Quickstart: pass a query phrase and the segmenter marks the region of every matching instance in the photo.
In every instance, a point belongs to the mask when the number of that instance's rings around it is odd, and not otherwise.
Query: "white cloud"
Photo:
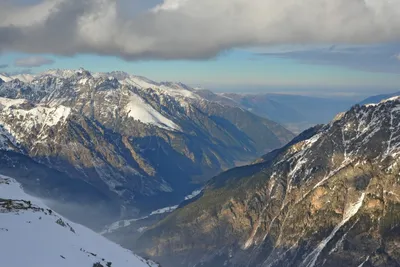
[[[51,59],[45,58],[46,57],[36,56],[31,56],[33,57],[28,57],[16,59],[14,65],[18,67],[25,67],[29,68],[34,67],[40,67],[40,66],[53,64],[55,62]]]
[[[395,58],[400,61],[400,53],[395,55],[394,54],[394,58]]]
[[[396,0],[220,0],[167,0],[150,11],[134,16],[121,16],[116,0],[45,0],[35,5],[27,6],[13,6],[9,4],[0,3],[0,51],[9,51],[14,50],[31,53],[49,53],[60,54],[95,53],[120,56],[127,59],[152,58],[174,59],[179,58],[202,58],[211,57],[224,50],[240,47],[249,47],[282,44],[314,44],[335,43],[366,44],[396,41],[400,41],[400,1]]]

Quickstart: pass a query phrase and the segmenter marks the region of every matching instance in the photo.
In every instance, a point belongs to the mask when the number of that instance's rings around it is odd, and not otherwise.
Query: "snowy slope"
[[[32,81],[35,77],[34,75],[28,74],[20,74],[12,76],[2,73],[4,74],[0,74],[0,79],[6,82],[8,82],[17,79],[23,82],[28,83]]]
[[[131,94],[129,100],[128,104],[125,108],[125,110],[129,116],[144,123],[152,124],[162,128],[166,127],[175,130],[180,130],[180,127],[170,120],[161,114],[148,104],[144,102],[144,100],[135,94]]]
[[[155,90],[161,95],[168,95],[173,97],[182,98],[200,99],[201,97],[194,92],[195,90],[191,88],[188,88],[178,83],[158,83],[150,80],[144,77],[131,75],[126,75],[128,76],[121,78],[120,76],[119,79],[120,83],[134,86],[140,89],[146,89],[150,88]]]
[[[28,83],[32,81],[35,77],[34,75],[28,74],[20,74],[10,77],[13,79],[17,79],[23,82]]]
[[[6,82],[8,82],[12,80],[12,79],[9,75],[2,73],[4,74],[0,74],[0,79]]]
[[[1,254],[0,265],[10,267],[23,267],[27,266],[36,267],[93,267],[95,263],[101,263],[97,266],[128,267],[154,267],[159,266],[152,262],[144,260],[85,227],[71,222],[47,208],[43,202],[24,193],[19,184],[11,178],[0,176],[0,248]]]

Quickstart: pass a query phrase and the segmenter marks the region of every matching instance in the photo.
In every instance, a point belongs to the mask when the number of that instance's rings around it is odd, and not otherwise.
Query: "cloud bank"
[[[39,67],[45,65],[49,65],[54,63],[54,60],[50,59],[40,56],[33,56],[31,57],[22,58],[15,60],[15,61],[14,65],[18,67],[27,67],[25,68]]]
[[[342,66],[354,69],[371,72],[394,73],[400,73],[400,62],[399,45],[397,44],[384,44],[380,45],[358,46],[356,45],[348,46],[330,46],[315,48],[299,49],[293,48],[287,51],[269,51],[256,53],[261,56],[270,56],[295,60],[299,62],[309,64]]]
[[[63,55],[71,55],[79,53],[91,53],[116,56],[131,60],[148,58],[167,59],[196,59],[213,57],[222,51],[237,48],[282,44],[320,44],[327,43],[368,44],[388,42],[396,42],[400,40],[400,0],[394,0],[217,0],[168,0],[145,12],[132,10],[133,16],[121,15],[118,0],[45,0],[29,5],[16,5],[9,1],[0,3],[0,52],[15,51],[30,53],[49,53]]]

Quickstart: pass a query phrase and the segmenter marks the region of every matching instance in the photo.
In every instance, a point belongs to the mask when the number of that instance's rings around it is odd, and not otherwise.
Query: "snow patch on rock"
[[[342,221],[333,229],[330,235],[320,242],[318,246],[306,257],[301,266],[306,267],[314,267],[317,260],[321,252],[332,239],[335,235],[341,228],[343,226],[355,215],[356,215],[362,206],[365,197],[365,193],[362,193],[362,194],[356,202],[351,204],[345,209]]]
[[[71,108],[60,105],[56,107],[51,108],[43,106],[37,106],[33,108],[27,110],[18,108],[14,108],[10,105],[0,112],[0,122],[9,133],[18,141],[25,137],[26,134],[31,133],[34,128],[40,129],[39,135],[42,139],[46,136],[41,136],[45,129],[58,125],[59,123],[64,124],[69,116],[71,112]],[[15,103],[19,103],[16,99]]]
[[[27,100],[23,99],[12,99],[0,97],[0,109],[9,108],[13,106],[17,107],[28,102]]]
[[[159,127],[164,128],[175,130],[177,131],[180,130],[180,127],[157,111],[136,94],[130,94],[128,103],[125,108],[125,112],[129,115],[128,116],[136,120],[138,120],[144,123],[152,124]]]

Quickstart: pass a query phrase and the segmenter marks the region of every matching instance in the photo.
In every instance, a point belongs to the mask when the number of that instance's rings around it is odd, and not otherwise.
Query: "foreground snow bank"
[[[26,194],[15,180],[0,175],[0,238],[1,266],[14,267],[24,267],[28,266],[35,267],[102,267],[157,267],[157,264],[143,259],[85,227],[71,222],[51,210],[40,200]]]

